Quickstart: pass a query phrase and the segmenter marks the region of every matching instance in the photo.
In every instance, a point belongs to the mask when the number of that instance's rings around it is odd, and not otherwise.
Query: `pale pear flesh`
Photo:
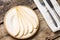
[[[17,19],[15,15],[16,12],[14,8],[13,10],[8,11],[5,17],[5,22],[4,22],[6,26],[5,25],[6,29],[7,30],[9,31],[7,32],[13,36],[17,35],[19,31],[19,27]],[[12,18],[14,18],[13,21],[15,21],[15,22],[11,22],[12,20]],[[13,26],[14,23],[15,26],[16,27]],[[12,23],[13,23],[12,25],[11,23]],[[13,17],[13,16],[14,16],[15,17]]]

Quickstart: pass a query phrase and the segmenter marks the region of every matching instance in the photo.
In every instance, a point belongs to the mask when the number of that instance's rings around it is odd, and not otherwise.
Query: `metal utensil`
[[[50,0],[46,1],[46,0],[34,0],[35,3],[46,21],[48,25],[54,33],[55,32],[57,31],[60,30],[60,20],[59,20],[59,16],[58,15],[60,14],[58,12],[56,13],[57,10],[56,9],[60,10],[60,9],[54,7],[54,5],[51,6],[48,1],[50,1]],[[43,1],[43,2],[45,5],[43,5],[41,4],[41,1]],[[53,1],[56,1],[56,0]],[[52,3],[53,4],[53,3]],[[54,8],[53,8],[54,7]],[[56,11],[55,10],[56,10]],[[57,15],[58,14],[58,15]],[[53,20],[54,19],[54,20]]]

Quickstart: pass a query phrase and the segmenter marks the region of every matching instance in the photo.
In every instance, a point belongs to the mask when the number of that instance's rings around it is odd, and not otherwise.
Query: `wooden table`
[[[25,40],[60,40],[60,31],[55,33],[52,32],[50,28],[49,28],[42,15],[41,14],[33,1],[34,0],[0,0],[0,40],[20,40],[15,38],[14,38],[9,35],[6,31],[4,27],[4,20],[3,22],[5,14],[10,8],[18,5],[22,5],[30,7],[31,9],[35,11],[39,19],[39,24],[40,22],[39,26],[39,29],[37,33],[32,37],[28,39]],[[58,1],[59,3],[59,0]]]

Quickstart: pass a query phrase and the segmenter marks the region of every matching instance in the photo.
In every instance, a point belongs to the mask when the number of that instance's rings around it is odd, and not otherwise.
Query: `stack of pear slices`
[[[6,14],[4,20],[4,24],[7,31],[10,35],[16,38],[20,39],[24,39],[28,38],[32,36],[37,32],[39,24],[39,21],[37,16],[35,12],[31,9],[25,6],[18,6],[11,8]]]

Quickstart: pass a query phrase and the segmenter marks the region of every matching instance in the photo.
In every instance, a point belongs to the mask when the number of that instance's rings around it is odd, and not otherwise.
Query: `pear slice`
[[[20,27],[20,31],[19,34],[15,37],[18,38],[19,38],[23,36],[24,32],[24,28],[22,23],[20,20],[19,26],[20,25],[19,29]]]
[[[22,17],[22,21],[24,26],[25,31],[24,29],[24,35],[27,35],[28,31],[27,21],[26,23],[27,19],[26,21],[24,17],[23,18],[24,14]]]
[[[25,20],[26,20],[29,31],[29,33],[33,32],[34,28],[33,30],[33,25],[29,19],[30,18],[26,18],[30,16],[31,15],[25,15],[28,13],[24,11],[26,10],[22,10],[21,9],[22,13],[25,13],[23,15]],[[32,18],[31,17],[31,19],[32,19]]]
[[[4,21],[5,27],[9,34],[13,36],[16,36],[18,34],[19,30],[19,26],[17,17],[15,16],[16,10],[13,8],[9,10],[5,16]]]
[[[18,14],[16,14],[18,18],[19,24],[20,31],[18,35],[15,37],[20,38],[22,35],[23,37],[24,31],[24,27],[22,26],[24,26],[22,22],[22,15],[20,14],[22,14],[20,10],[20,7],[16,7],[16,13]]]

